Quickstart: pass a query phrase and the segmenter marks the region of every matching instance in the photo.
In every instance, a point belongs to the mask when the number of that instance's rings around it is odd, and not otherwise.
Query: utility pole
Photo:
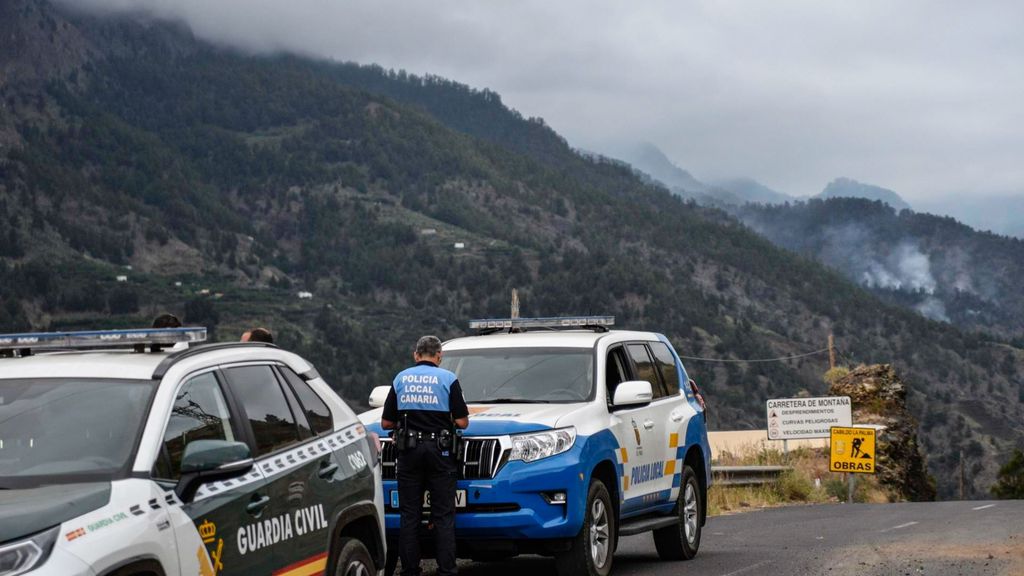
[[[829,333],[828,338],[828,349],[829,355],[830,369],[834,369],[836,366],[836,361],[834,341],[834,335],[831,333]]]
[[[515,319],[519,318],[519,313],[520,305],[517,288],[512,288],[511,307],[511,313],[510,318]]]
[[[960,500],[965,500],[965,468],[964,453],[962,449],[959,452],[960,463],[959,468],[959,494]]]

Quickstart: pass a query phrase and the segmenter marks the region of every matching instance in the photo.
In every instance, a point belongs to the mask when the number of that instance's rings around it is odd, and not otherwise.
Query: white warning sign
[[[830,438],[830,431],[833,426],[850,427],[852,423],[851,401],[849,396],[830,397],[773,399],[767,401],[766,407],[768,438],[772,440],[802,439],[809,438]]]

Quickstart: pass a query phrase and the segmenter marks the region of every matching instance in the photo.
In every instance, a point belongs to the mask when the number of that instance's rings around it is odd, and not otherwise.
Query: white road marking
[[[766,560],[750,566],[722,575],[723,576],[735,576],[766,565],[772,562],[771,560]]]
[[[903,524],[882,530],[879,532],[883,533],[891,531],[909,527],[919,523],[915,521],[914,521]]]
[[[982,510],[996,506],[996,504],[987,504],[989,505],[984,505],[972,508],[975,511]]]

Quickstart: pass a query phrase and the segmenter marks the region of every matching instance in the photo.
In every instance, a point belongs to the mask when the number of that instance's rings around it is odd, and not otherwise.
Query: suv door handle
[[[652,430],[654,427],[654,423],[652,420],[648,419],[643,422],[643,426],[645,430]]]
[[[325,479],[332,477],[336,473],[339,468],[338,464],[326,460],[321,463],[320,468],[317,474],[320,478]]]
[[[258,494],[253,496],[252,500],[246,506],[247,511],[250,515],[259,516],[270,502],[271,498],[265,495],[260,497]]]
[[[680,411],[673,411],[670,415],[671,420],[675,422],[679,422],[683,420],[684,416],[682,412]]]

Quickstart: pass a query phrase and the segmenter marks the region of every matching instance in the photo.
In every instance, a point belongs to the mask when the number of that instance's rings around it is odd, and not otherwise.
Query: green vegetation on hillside
[[[506,314],[511,287],[520,289],[524,314],[610,313],[622,327],[663,331],[684,355],[735,359],[768,358],[819,349],[833,331],[845,355],[864,362],[895,361],[912,379],[914,407],[935,440],[934,475],[945,478],[956,448],[979,442],[977,461],[991,480],[995,471],[986,446],[1013,442],[1016,432],[992,424],[1024,416],[1017,389],[1021,363],[1019,352],[886,304],[833,271],[771,245],[722,212],[697,206],[638,179],[627,166],[580,156],[540,121],[523,119],[503,106],[496,95],[437,79],[417,79],[369,67],[311,62],[291,57],[247,57],[198,45],[171,29],[143,34],[131,22],[75,21],[99,54],[72,78],[55,78],[43,91],[10,84],[0,96],[17,102],[41,100],[44,113],[22,116],[16,127],[21,142],[0,163],[0,222],[8,222],[0,268],[0,323],[13,330],[137,324],[166,309],[216,327],[225,340],[258,323],[276,330],[281,344],[309,357],[340,393],[357,402],[409,361],[409,346],[424,332],[460,336],[469,318]],[[712,402],[714,427],[763,427],[764,399],[826,389],[820,375],[825,359],[812,357],[787,362],[738,364],[686,363]],[[298,290],[313,292],[313,300],[298,300]]]
[[[992,494],[996,497],[1002,499],[1019,499],[1024,498],[1024,454],[1021,450],[1017,449],[1010,460],[1000,468],[997,478],[997,482],[992,488]]]
[[[980,330],[1006,338],[1024,338],[1024,292],[1019,288],[1024,282],[1024,241],[973,230],[951,218],[896,210],[880,202],[854,198],[831,198],[775,205],[748,204],[731,210],[753,229],[780,246],[815,259],[833,268],[854,282],[867,286],[885,301],[939,319],[947,320],[968,330]]]

